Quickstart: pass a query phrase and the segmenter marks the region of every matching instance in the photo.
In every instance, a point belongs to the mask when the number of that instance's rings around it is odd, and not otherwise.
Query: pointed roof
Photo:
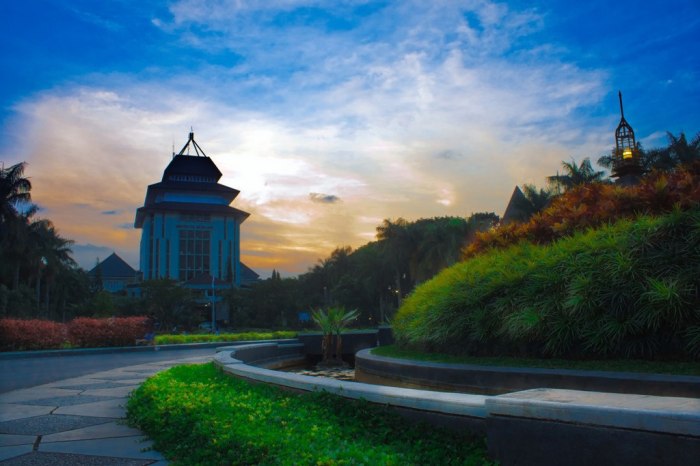
[[[204,152],[194,139],[194,133],[190,131],[188,140],[179,153],[175,155],[164,171],[162,181],[148,186],[143,206],[137,209],[134,228],[142,228],[145,218],[145,214],[155,212],[176,212],[185,213],[198,212],[219,215],[233,216],[242,223],[250,214],[229,206],[238,195],[240,191],[218,183],[222,175],[216,165]],[[186,202],[169,200],[168,195],[192,196],[193,200]],[[220,202],[200,201],[202,193],[217,198]],[[191,149],[195,152],[191,156]]]
[[[240,262],[241,270],[241,282],[242,284],[254,282],[259,280],[259,275],[253,270],[242,262]]]
[[[133,268],[120,257],[116,253],[112,253],[111,255],[101,262],[100,262],[92,269],[87,273],[92,276],[94,276],[99,268],[103,278],[132,278],[138,273]]]
[[[524,194],[518,186],[516,186],[512,194],[509,202],[502,217],[502,223],[506,224],[514,222],[522,222],[527,220],[528,216],[527,212],[524,211],[521,206],[527,205],[528,201]]]
[[[179,153],[175,155],[169,165],[165,169],[162,181],[186,181],[215,183],[221,178],[222,174],[218,169],[214,163],[204,152],[194,139],[194,134],[192,130],[189,134],[188,140]],[[190,145],[196,154],[190,155]],[[187,149],[187,154],[184,153]]]

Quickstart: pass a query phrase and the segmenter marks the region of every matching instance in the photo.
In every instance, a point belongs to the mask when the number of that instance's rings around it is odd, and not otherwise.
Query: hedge
[[[69,347],[90,347],[123,346],[133,345],[136,339],[143,338],[146,332],[147,317],[121,317],[104,319],[84,318],[77,318],[66,324],[43,320],[0,319],[0,350],[7,351],[54,349]]]
[[[447,269],[430,281],[418,287],[404,302],[393,322],[395,335],[402,346],[455,354],[590,358],[700,359],[700,208],[683,211],[677,209],[662,217],[641,217],[581,233],[544,246],[524,242],[506,249],[487,252]]]

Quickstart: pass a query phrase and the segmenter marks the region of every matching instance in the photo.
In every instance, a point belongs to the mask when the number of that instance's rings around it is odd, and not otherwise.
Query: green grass
[[[348,400],[325,393],[294,394],[264,385],[255,385],[223,375],[212,364],[179,366],[148,379],[129,399],[127,409],[130,424],[143,430],[153,439],[155,448],[176,465],[403,465],[492,465],[486,456],[483,439],[476,439],[432,427],[409,423],[387,409],[361,401]]]
[[[223,342],[246,341],[277,339],[287,339],[296,337],[298,332],[294,331],[273,331],[269,332],[252,332],[230,333],[215,335],[217,334],[199,334],[177,335],[166,334],[162,335],[156,335],[155,341],[156,345],[173,344],[200,343],[203,342]]]
[[[629,360],[582,360],[548,359],[505,357],[479,357],[438,353],[431,353],[403,348],[393,345],[374,348],[371,353],[380,356],[431,362],[509,367],[532,367],[537,368],[627,372],[666,374],[700,376],[700,363],[694,362]]]

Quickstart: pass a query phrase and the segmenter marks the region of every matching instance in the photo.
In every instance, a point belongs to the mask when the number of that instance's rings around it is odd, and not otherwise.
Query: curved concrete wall
[[[295,391],[327,391],[347,398],[360,399],[390,407],[405,417],[427,421],[439,425],[486,435],[490,454],[504,465],[560,465],[617,464],[680,465],[692,464],[700,455],[700,392],[695,393],[696,398],[675,398],[553,389],[537,389],[496,396],[473,395],[373,385],[276,371],[245,363],[281,364],[303,354],[303,345],[289,342],[244,345],[219,349],[214,362],[224,373],[256,383],[264,383]],[[357,359],[367,360],[364,354]]]
[[[355,380],[396,386],[429,388],[433,389],[485,394],[499,394],[545,387],[552,388],[619,393],[630,393],[661,396],[692,397],[700,397],[700,377],[692,376],[684,376],[556,369],[518,368],[458,364],[446,364],[406,360],[373,355],[369,350],[362,350],[355,356]]]

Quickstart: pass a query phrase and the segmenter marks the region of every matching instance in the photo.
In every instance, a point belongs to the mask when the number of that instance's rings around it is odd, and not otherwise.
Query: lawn
[[[494,464],[486,457],[484,438],[474,438],[424,425],[409,423],[386,408],[325,393],[295,394],[264,385],[255,385],[223,375],[212,364],[179,366],[150,378],[132,394],[127,406],[129,423],[143,430],[154,440],[154,447],[175,464],[198,465],[242,464],[293,465],[485,465]]]
[[[630,372],[687,375],[700,376],[700,363],[696,362],[629,360],[582,360],[548,359],[505,357],[477,357],[462,355],[463,356],[438,353],[430,353],[402,348],[395,345],[373,348],[372,355],[433,362],[511,367],[531,367],[540,368]]]

